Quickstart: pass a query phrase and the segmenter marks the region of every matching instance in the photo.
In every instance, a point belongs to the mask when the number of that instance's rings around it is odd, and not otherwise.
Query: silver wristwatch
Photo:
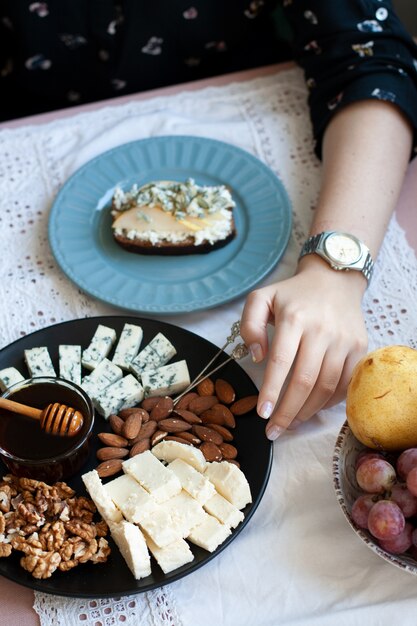
[[[362,272],[369,283],[371,278],[374,264],[368,247],[356,237],[347,233],[336,231],[326,231],[310,237],[306,241],[303,246],[300,254],[300,258],[308,254],[316,254],[323,258],[334,270],[354,270]]]

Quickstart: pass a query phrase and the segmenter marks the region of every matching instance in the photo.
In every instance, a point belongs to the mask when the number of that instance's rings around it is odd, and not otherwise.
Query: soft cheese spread
[[[116,187],[112,201],[113,229],[115,234],[131,240],[143,240],[155,245],[162,241],[175,244],[193,238],[193,246],[208,242],[212,244],[227,237],[233,229],[233,220],[232,209],[235,205],[229,190],[224,185],[216,186],[198,186],[191,178],[185,182],[165,181],[152,182],[140,187],[134,185],[128,192]]]

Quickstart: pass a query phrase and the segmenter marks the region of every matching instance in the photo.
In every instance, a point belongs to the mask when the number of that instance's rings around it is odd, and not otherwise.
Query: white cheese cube
[[[0,390],[4,391],[13,385],[24,380],[24,378],[20,372],[16,368],[12,367],[1,369],[0,374]]]
[[[186,539],[192,528],[203,522],[206,514],[202,506],[183,489],[179,494],[171,498],[160,505],[163,509],[167,511],[171,517],[174,525],[179,531],[182,537]]]
[[[115,505],[102,483],[100,478],[96,470],[92,470],[81,476],[87,490],[91,498],[95,504],[100,514],[107,524],[111,522],[118,522],[123,519],[120,510]]]
[[[237,466],[226,461],[219,462],[221,463],[213,462],[208,464],[204,474],[214,485],[217,491],[222,495],[230,502],[239,509],[243,509],[247,504],[252,502],[250,487],[244,474]]]
[[[92,399],[96,397],[105,389],[122,378],[123,376],[123,370],[105,357],[96,368],[88,375],[82,379],[81,386]]]
[[[143,398],[143,389],[141,385],[133,375],[129,374],[128,375],[107,387],[99,394],[93,398],[93,403],[98,412],[106,419],[112,414],[118,413],[122,408],[129,408],[139,403]]]
[[[59,376],[64,379],[73,382],[79,386],[81,383],[81,346],[77,345],[61,345],[59,347]]]
[[[201,450],[193,446],[174,441],[162,441],[152,448],[152,452],[158,459],[169,463],[178,458],[180,458],[200,472],[204,472],[207,465],[207,462]]]
[[[157,546],[162,548],[182,538],[181,530],[173,521],[169,513],[161,507],[157,507],[159,508],[150,515],[144,517],[139,524],[141,529],[147,533],[156,544]]]
[[[117,524],[111,523],[109,527],[112,537],[119,549],[126,563],[137,581],[151,574],[151,565],[150,558],[145,539],[138,526],[124,520]]]
[[[148,492],[133,478],[129,475],[125,474],[105,484],[105,489],[115,504],[120,509],[127,520],[133,523],[139,523],[145,516],[153,514],[159,506]]]
[[[176,350],[172,343],[161,333],[158,333],[132,361],[130,365],[130,368],[139,378],[144,370],[152,370],[157,369],[165,364],[176,355]]]
[[[112,362],[122,368],[129,370],[130,362],[137,356],[143,337],[143,331],[141,327],[130,323],[125,323],[118,342],[116,346]]]
[[[205,502],[204,507],[207,513],[217,518],[222,523],[232,528],[236,528],[244,519],[244,514],[221,495],[219,493],[215,493],[210,499]]]
[[[175,474],[155,457],[149,450],[148,450],[123,462],[123,470],[133,477],[136,480],[153,496],[156,502],[161,503],[173,496],[178,494],[181,490],[181,485],[179,480]]]
[[[190,562],[195,558],[187,542],[181,539],[171,543],[163,548],[159,548],[152,540],[149,536],[146,536],[146,541],[149,549],[152,554],[164,573],[166,574]]]
[[[197,545],[210,552],[213,552],[231,533],[231,528],[221,523],[214,517],[208,514],[206,514],[205,520],[200,524],[192,529],[188,537],[188,540]]]
[[[82,352],[82,365],[86,368],[92,370],[106,357],[107,357],[112,347],[116,340],[116,331],[113,329],[100,324],[99,324],[88,347]]]
[[[45,347],[35,347],[33,348],[24,350],[24,357],[31,377],[38,377],[42,376],[57,377],[47,348]]]
[[[168,467],[177,477],[179,480],[183,489],[201,505],[204,505],[207,500],[215,494],[215,489],[213,484],[202,474],[189,464],[178,458],[171,462]]]
[[[147,371],[143,372],[141,378],[144,391],[146,397],[172,395],[179,393],[188,387],[190,383],[190,378],[186,360],[182,360],[177,362],[161,367],[156,370]]]

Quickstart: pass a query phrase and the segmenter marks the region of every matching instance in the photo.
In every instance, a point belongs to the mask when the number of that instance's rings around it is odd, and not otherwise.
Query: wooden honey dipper
[[[51,403],[43,410],[35,408],[4,398],[0,398],[0,407],[15,413],[19,413],[26,416],[39,420],[41,428],[48,434],[71,437],[78,433],[83,424],[84,418],[80,411],[66,405],[58,403]]]

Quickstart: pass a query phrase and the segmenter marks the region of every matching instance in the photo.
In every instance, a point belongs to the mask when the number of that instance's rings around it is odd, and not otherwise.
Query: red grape
[[[406,518],[412,517],[417,514],[417,497],[412,494],[408,489],[406,483],[397,483],[392,486],[391,492],[391,499],[398,504]]]
[[[364,461],[371,458],[377,458],[384,459],[383,455],[380,453],[373,451],[368,450],[370,449],[366,449],[359,453],[359,454],[356,460],[356,465],[355,469],[357,470],[358,468],[362,463]]]
[[[361,463],[356,471],[356,477],[359,487],[368,493],[382,493],[390,489],[396,480],[396,473],[394,467],[384,459],[376,458],[368,458]]]
[[[412,539],[413,527],[410,522],[406,522],[404,529],[396,536],[390,539],[380,540],[379,541],[380,546],[385,550],[392,553],[397,554],[401,554],[407,551],[412,545]]]
[[[409,472],[413,467],[417,467],[417,448],[409,448],[402,452],[397,459],[396,468],[398,475],[405,481]]]
[[[417,467],[414,467],[408,472],[406,481],[407,487],[412,494],[416,496],[417,496]]]
[[[374,537],[381,540],[390,539],[398,535],[404,530],[405,524],[405,518],[400,508],[395,502],[388,500],[380,500],[374,504],[369,513],[368,520],[368,529]]]
[[[372,494],[366,494],[358,497],[355,501],[352,507],[351,514],[353,521],[361,528],[368,529],[368,518],[369,512],[375,503],[376,496]]]

